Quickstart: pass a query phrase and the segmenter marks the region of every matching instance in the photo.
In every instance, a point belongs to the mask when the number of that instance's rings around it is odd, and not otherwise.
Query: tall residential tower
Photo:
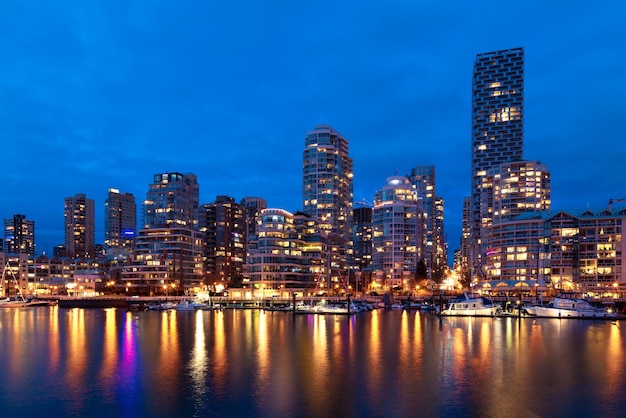
[[[65,244],[68,257],[79,257],[90,258],[95,256],[95,219],[94,200],[87,198],[85,194],[80,193],[72,197],[65,198],[64,216],[65,218]]]
[[[12,218],[4,220],[4,246],[6,253],[24,253],[30,255],[35,255],[35,225],[33,220],[27,220],[25,215],[15,214]],[[0,252],[2,249],[2,245],[0,245]]]
[[[319,223],[319,227],[327,233],[332,246],[331,273],[335,279],[342,274],[347,276],[348,254],[351,248],[353,196],[353,162],[348,153],[348,141],[340,134],[328,125],[319,125],[306,135],[303,156],[303,212],[312,217]]]
[[[135,197],[129,193],[121,193],[116,189],[110,188],[105,203],[104,219],[105,223],[104,240],[108,252],[112,255],[117,255],[121,252],[128,252],[132,247],[133,241],[136,234],[136,208]]]
[[[478,54],[474,66],[472,94],[471,207],[471,224],[470,261],[476,274],[482,276],[485,250],[484,229],[481,227],[487,220],[481,218],[481,202],[483,179],[491,169],[498,167],[500,164],[523,159],[524,69],[524,48],[516,48]]]

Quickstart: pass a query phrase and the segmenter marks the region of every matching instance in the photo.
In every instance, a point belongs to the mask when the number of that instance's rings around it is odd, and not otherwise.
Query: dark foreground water
[[[492,318],[443,319],[419,312],[377,311],[346,317],[294,315],[290,313],[254,311],[128,312],[121,310],[69,310],[56,308],[0,309],[0,417],[61,416],[90,417],[400,417],[438,416],[507,417],[614,417],[626,415],[626,323],[580,320]]]

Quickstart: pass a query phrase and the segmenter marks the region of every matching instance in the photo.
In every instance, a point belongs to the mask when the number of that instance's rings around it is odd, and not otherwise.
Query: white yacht
[[[465,293],[449,300],[446,308],[440,312],[440,315],[445,316],[496,316],[502,307],[491,300],[482,296],[471,296]]]
[[[526,312],[530,315],[540,317],[569,318],[605,318],[615,317],[616,313],[610,309],[594,307],[589,301],[579,298],[557,297],[548,304],[544,306],[541,305],[525,307]]]

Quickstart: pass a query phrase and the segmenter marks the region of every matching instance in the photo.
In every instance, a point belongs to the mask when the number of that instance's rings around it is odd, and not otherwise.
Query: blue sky
[[[331,125],[348,139],[354,163],[355,201],[370,200],[388,175],[408,173],[413,166],[435,164],[437,175],[437,192],[446,202],[446,226],[451,249],[458,248],[463,197],[470,194],[470,132],[472,66],[477,53],[523,46],[525,50],[525,158],[543,162],[551,172],[553,209],[603,208],[610,198],[626,197],[626,3],[620,0],[516,2],[488,1],[234,1],[230,2],[112,1],[59,1],[32,2],[5,0],[0,9],[0,141],[2,152],[0,218],[22,213],[35,221],[39,252],[63,242],[63,198],[82,192],[96,201],[97,242],[103,241],[103,205],[109,187],[132,193],[142,203],[153,174],[167,171],[192,172],[198,176],[202,204],[211,202],[219,195],[264,197],[270,206],[295,211],[301,208],[301,165],[305,134],[320,123]]]

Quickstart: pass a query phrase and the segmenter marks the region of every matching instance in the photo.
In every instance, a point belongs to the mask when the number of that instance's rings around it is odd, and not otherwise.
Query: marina
[[[132,416],[253,416],[260,417],[291,416],[307,417],[462,416],[552,417],[563,416],[620,416],[625,408],[626,377],[623,372],[626,342],[626,331],[618,321],[539,319],[532,321],[508,317],[445,317],[418,310],[379,309],[356,315],[299,315],[255,309],[132,311],[125,309],[67,309],[56,307],[0,310],[0,356],[7,361],[0,378],[0,408],[5,416],[88,416],[109,417]]]

